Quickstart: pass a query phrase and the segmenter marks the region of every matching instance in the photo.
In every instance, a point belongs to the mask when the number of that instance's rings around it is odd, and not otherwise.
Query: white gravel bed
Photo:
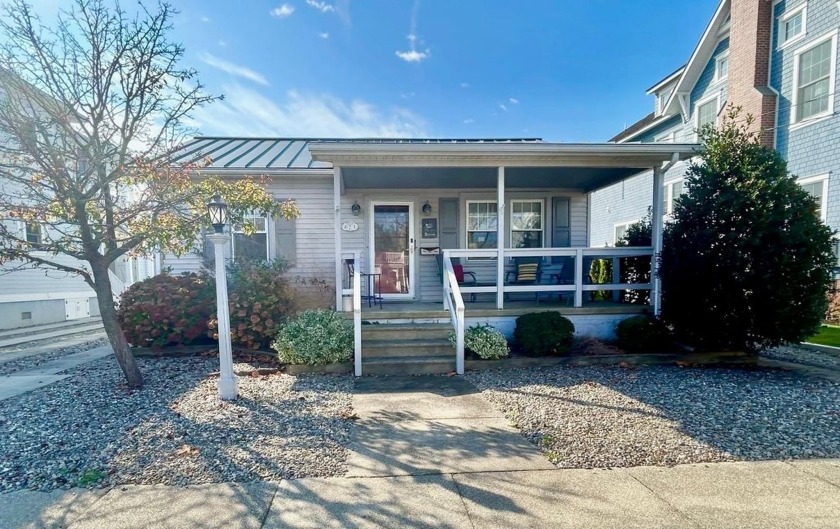
[[[651,366],[634,369],[611,367],[563,367],[469,372],[466,377],[560,468],[600,468],[747,460],[759,460],[822,457],[840,457],[840,383],[773,370],[687,369]]]
[[[35,355],[25,357],[0,363],[0,376],[5,376],[22,370],[36,367],[43,364],[72,354],[81,352],[105,345],[109,344],[108,338],[101,338]],[[0,353],[0,360],[2,360],[2,353]]]
[[[840,355],[823,352],[790,345],[791,346],[782,346],[775,348],[762,351],[761,355],[768,358],[798,363],[824,368],[840,370]]]
[[[206,375],[218,369],[218,359],[199,357],[138,360],[145,377],[145,387],[137,392],[126,389],[114,360],[110,356],[75,369],[72,377],[36,391],[0,402],[0,492],[22,489],[47,490],[77,486],[102,486],[128,483],[184,485],[216,482],[342,475],[345,471],[348,424],[342,417],[350,417],[352,378],[345,376],[294,377],[281,374],[239,377],[239,400],[222,403],[217,397],[217,379]],[[237,364],[237,371],[248,366]]]

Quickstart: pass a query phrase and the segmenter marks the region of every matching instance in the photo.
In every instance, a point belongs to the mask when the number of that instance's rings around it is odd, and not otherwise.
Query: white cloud
[[[252,136],[372,137],[428,137],[425,120],[405,108],[395,108],[385,111],[363,100],[345,101],[332,95],[310,95],[292,91],[287,92],[282,102],[275,102],[254,90],[235,83],[223,88],[225,99],[198,110],[193,116],[196,126],[205,134]]]
[[[400,97],[403,99],[407,99],[415,96],[417,94],[414,92],[407,92],[409,93],[404,93],[400,94]]]
[[[515,105],[519,103],[519,100],[515,98],[511,97],[510,96],[509,101],[510,103]]]
[[[461,82],[460,85],[461,88],[469,88],[470,86],[470,84],[466,82]]]
[[[218,43],[219,46],[222,47],[226,47],[227,45],[226,41],[222,40],[221,39]]]
[[[200,21],[206,23],[210,22],[210,18],[206,16],[202,16],[200,20],[202,20]]]
[[[201,61],[210,66],[233,76],[242,78],[266,86],[270,85],[267,79],[260,73],[248,68],[225,60],[208,53],[203,53],[200,57]]]
[[[464,124],[469,124],[474,123],[475,120],[471,118],[468,118],[463,121]]]
[[[271,15],[278,18],[284,18],[289,16],[295,11],[294,7],[288,4],[284,3],[279,7],[272,9],[270,12]]]
[[[334,6],[324,1],[314,0],[306,0],[306,4],[324,13],[331,12],[335,10]]]
[[[403,60],[407,62],[420,62],[424,60],[430,56],[429,50],[423,51],[410,50],[408,51],[399,51],[395,52],[398,57]]]
[[[322,32],[317,35],[322,39],[329,39],[330,35],[328,32]]]
[[[508,110],[507,106],[503,104],[499,104],[499,108],[504,111],[507,112]]]

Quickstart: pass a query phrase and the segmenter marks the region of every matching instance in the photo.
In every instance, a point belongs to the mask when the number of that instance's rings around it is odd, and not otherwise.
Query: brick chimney
[[[750,113],[754,118],[753,130],[761,132],[763,145],[773,147],[777,95],[768,86],[769,60],[772,42],[772,0],[731,0],[730,42],[728,84],[728,102],[742,107],[742,117]]]

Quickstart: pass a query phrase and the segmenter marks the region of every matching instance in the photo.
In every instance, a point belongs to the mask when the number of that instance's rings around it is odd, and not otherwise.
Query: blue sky
[[[716,0],[523,0],[519,2],[480,0],[289,0],[274,2],[247,0],[174,0],[180,13],[172,37],[186,44],[186,62],[200,70],[202,80],[211,92],[225,95],[225,100],[200,111],[194,118],[202,133],[211,135],[502,137],[539,137],[553,141],[604,141],[651,110],[653,102],[644,90],[687,60],[717,4]]]

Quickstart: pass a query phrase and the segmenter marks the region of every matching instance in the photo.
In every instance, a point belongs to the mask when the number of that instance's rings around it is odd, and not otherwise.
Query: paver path
[[[356,380],[353,402],[358,418],[351,431],[350,455],[348,459],[348,477],[373,477],[492,471],[545,470],[556,468],[531,444],[482,396],[477,388],[462,377],[429,376],[369,377]]]

